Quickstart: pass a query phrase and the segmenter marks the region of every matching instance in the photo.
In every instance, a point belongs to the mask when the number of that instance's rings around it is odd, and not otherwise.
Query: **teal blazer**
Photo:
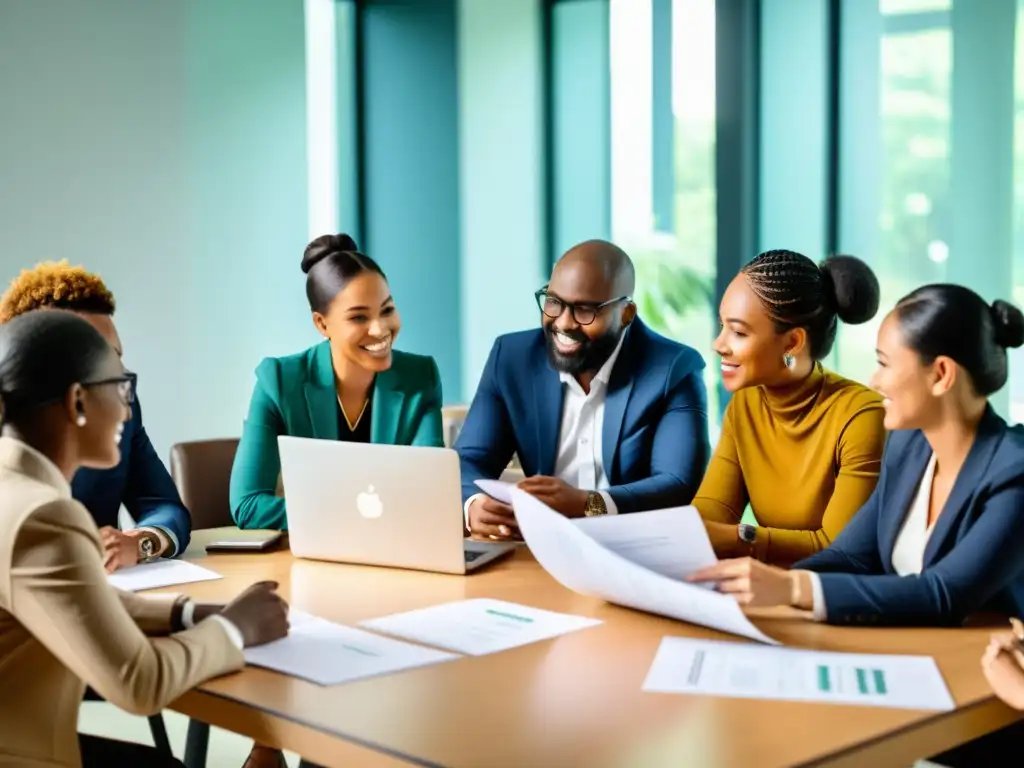
[[[276,495],[280,472],[277,436],[282,435],[337,440],[339,410],[329,343],[323,342],[305,351],[288,357],[264,359],[256,369],[257,381],[233,465],[230,482],[230,506],[235,523],[242,529],[287,529],[285,500]],[[382,444],[442,447],[443,443],[441,407],[442,393],[438,369],[433,358],[394,351],[391,368],[376,375],[371,404],[371,442]]]

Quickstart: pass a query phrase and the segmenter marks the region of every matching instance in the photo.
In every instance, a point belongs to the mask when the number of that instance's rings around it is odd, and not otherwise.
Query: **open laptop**
[[[477,542],[464,538],[459,458],[452,449],[353,443],[279,435],[278,440],[287,511],[291,552],[298,557],[339,562],[387,566],[455,574],[466,574],[514,550],[517,544]]]

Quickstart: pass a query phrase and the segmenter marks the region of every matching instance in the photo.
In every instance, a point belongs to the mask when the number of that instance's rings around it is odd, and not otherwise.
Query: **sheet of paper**
[[[600,620],[548,611],[492,599],[483,598],[448,603],[367,621],[361,622],[361,626],[409,640],[474,656],[497,652],[540,641],[601,624]]]
[[[954,709],[955,704],[934,660],[930,657],[842,653],[788,648],[772,648],[744,643],[667,637],[662,641],[642,689],[649,692],[678,693],[726,697],[818,702],[907,709],[948,711]]]
[[[247,663],[269,669],[321,685],[335,685],[361,679],[453,660],[459,656],[391,639],[308,615],[290,611],[290,631],[287,637],[269,644],[245,649],[244,654]]]
[[[510,491],[515,485],[503,481],[495,480],[479,479],[474,482],[485,494],[498,501],[510,506],[512,505],[512,499]]]
[[[119,570],[108,576],[110,583],[120,589],[132,592],[190,583],[221,579],[220,574],[187,561],[179,560],[162,559],[153,562]]]
[[[737,602],[730,596],[665,576],[628,559],[607,548],[589,536],[585,530],[523,491],[512,489],[513,503],[520,530],[532,554],[551,576],[568,588],[581,593],[596,596],[616,604],[689,622],[771,644],[778,642],[759,630],[743,613]],[[703,526],[693,534],[698,539],[708,537]],[[702,549],[706,544],[693,545]]]
[[[696,508],[689,506],[623,515],[606,515],[573,520],[574,524],[602,546],[643,567],[673,579],[679,579],[717,562],[703,522]]]

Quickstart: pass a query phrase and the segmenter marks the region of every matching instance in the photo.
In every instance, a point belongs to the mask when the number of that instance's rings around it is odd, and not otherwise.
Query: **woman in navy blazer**
[[[926,285],[903,298],[883,322],[878,335],[878,369],[871,383],[882,395],[889,438],[876,491],[830,546],[785,571],[747,559],[723,561],[690,577],[694,581],[715,581],[720,591],[734,594],[741,603],[752,605],[789,605],[810,610],[817,620],[849,625],[957,625],[971,612],[986,610],[1024,614],[1024,442],[1024,427],[1010,427],[992,410],[987,398],[1007,383],[1007,348],[1024,344],[1024,314],[1003,300],[988,306],[976,293],[959,285]]]

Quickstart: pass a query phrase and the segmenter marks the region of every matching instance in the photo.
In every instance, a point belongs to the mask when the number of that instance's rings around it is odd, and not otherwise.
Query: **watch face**
[[[140,541],[140,552],[143,557],[152,557],[156,550],[156,546],[152,538],[148,536],[144,536]]]

